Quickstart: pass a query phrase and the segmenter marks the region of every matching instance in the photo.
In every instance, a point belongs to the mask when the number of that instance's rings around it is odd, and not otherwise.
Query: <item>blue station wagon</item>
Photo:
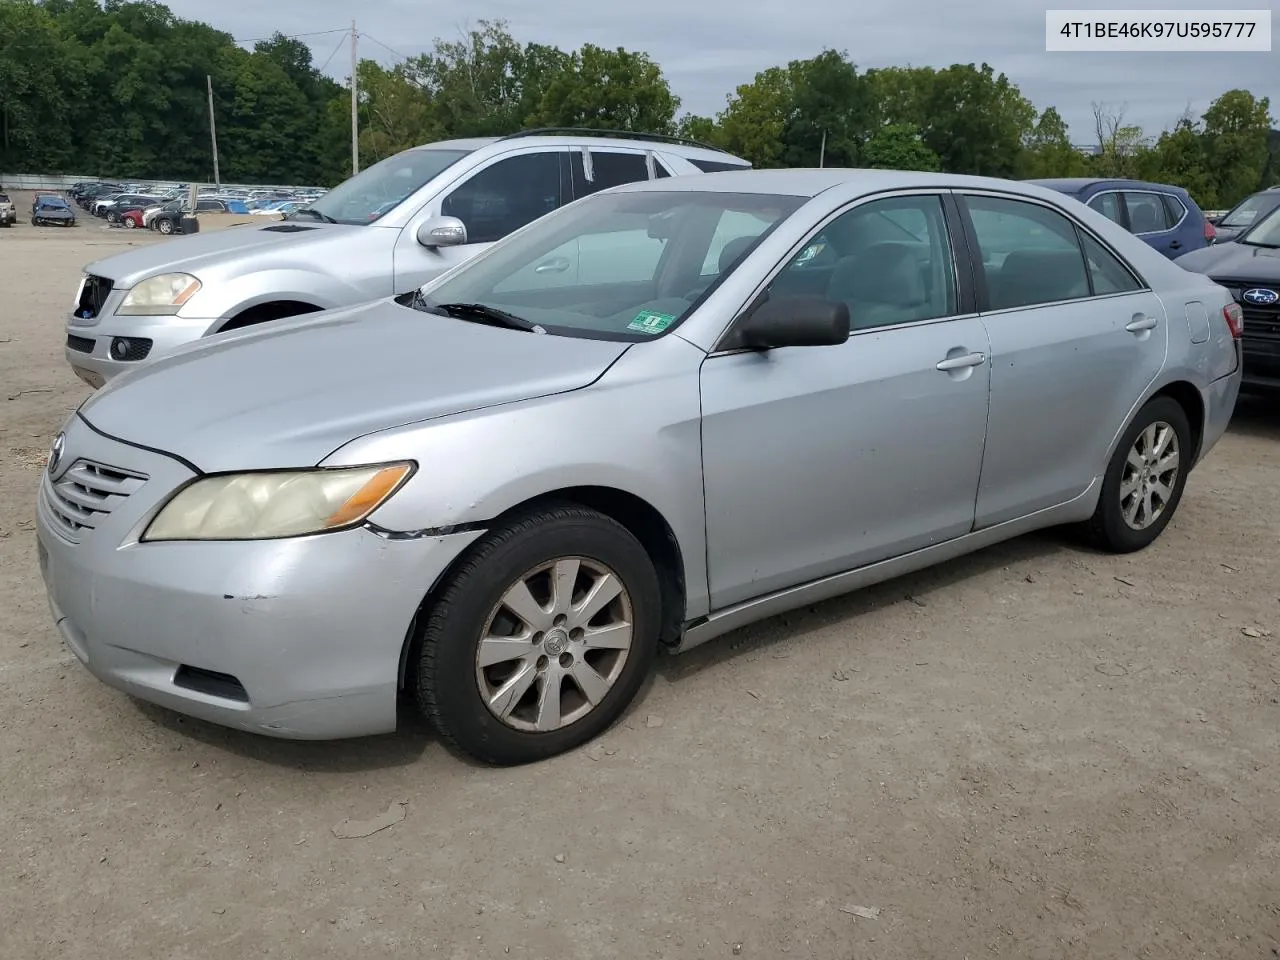
[[[1171,259],[1214,243],[1216,231],[1187,191],[1181,187],[1124,179],[1065,178],[1028,181],[1073,197],[1125,228]]]

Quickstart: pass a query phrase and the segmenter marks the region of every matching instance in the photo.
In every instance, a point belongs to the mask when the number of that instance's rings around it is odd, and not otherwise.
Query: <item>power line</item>
[[[325,69],[341,49],[348,43],[349,31],[342,31],[348,35],[340,39],[337,45],[332,52],[326,59],[321,66],[317,68],[317,73],[323,73]]]
[[[286,39],[297,39],[306,37],[330,35],[338,33],[350,33],[349,29],[345,28],[330,30],[300,33],[288,35],[273,35],[268,37],[256,38],[252,39],[234,40],[237,45],[264,42],[274,40],[281,36]]]
[[[394,55],[400,59],[407,61],[411,58],[389,46],[366,32],[361,33],[363,39],[371,41]]]

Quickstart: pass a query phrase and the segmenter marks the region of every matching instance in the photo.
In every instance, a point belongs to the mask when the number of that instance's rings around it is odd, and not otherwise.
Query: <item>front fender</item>
[[[387,430],[361,438],[336,450],[322,465],[331,466],[415,459],[420,468],[403,489],[373,514],[370,520],[391,531],[436,531],[461,526],[485,525],[518,505],[568,488],[588,486],[616,489],[645,501],[664,518],[675,537],[684,560],[689,618],[706,614],[708,601],[700,436],[699,367],[703,352],[678,338],[670,337],[629,349],[596,383],[582,389]]]
[[[278,301],[300,301],[324,310],[357,304],[372,298],[353,285],[341,282],[331,275],[316,271],[297,269],[275,269],[255,272],[224,280],[215,280],[205,285],[180,313],[181,317],[231,318],[255,306]]]

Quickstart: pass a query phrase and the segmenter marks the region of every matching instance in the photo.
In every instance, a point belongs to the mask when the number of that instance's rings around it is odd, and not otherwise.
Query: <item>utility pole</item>
[[[824,128],[823,132],[820,150],[819,167],[823,169],[825,160],[825,147],[827,132]]]
[[[213,95],[211,76],[207,75],[208,104],[213,160],[214,181],[218,192],[221,193],[219,163]]]
[[[358,94],[357,79],[358,67],[357,44],[358,34],[354,18],[351,25],[351,126],[352,172],[353,176],[359,172],[358,119]]]

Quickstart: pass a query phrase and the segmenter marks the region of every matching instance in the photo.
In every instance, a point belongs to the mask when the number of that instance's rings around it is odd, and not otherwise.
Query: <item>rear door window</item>
[[[1177,221],[1171,218],[1160,194],[1140,191],[1126,191],[1124,197],[1131,232],[1138,234],[1159,233],[1173,228]]]
[[[1097,195],[1088,201],[1088,206],[1114,222],[1123,226],[1123,216],[1120,203],[1119,194],[1114,192],[1110,192]]]
[[[634,182],[649,180],[647,157],[644,152],[628,152],[590,149],[591,171],[587,170],[587,161],[581,149],[571,151],[572,175],[574,195],[579,198],[612,187]],[[655,158],[655,174],[661,165]]]

